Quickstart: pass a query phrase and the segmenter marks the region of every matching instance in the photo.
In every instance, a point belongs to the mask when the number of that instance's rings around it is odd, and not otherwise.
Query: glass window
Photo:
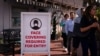
[[[15,28],[18,27],[19,29],[21,22],[20,23],[21,20],[21,12],[27,12],[28,10],[24,8],[12,8],[12,17],[11,22],[11,26]]]

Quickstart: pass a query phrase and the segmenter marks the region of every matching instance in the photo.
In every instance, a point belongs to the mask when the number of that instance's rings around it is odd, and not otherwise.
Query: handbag
[[[74,26],[73,33],[75,36],[82,37],[87,37],[89,35],[89,31],[83,32],[80,31],[80,23],[75,23]]]

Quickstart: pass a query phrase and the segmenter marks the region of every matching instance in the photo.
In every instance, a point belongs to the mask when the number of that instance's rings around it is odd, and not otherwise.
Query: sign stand
[[[33,56],[34,52],[35,54],[38,53],[43,53],[41,54],[45,53],[49,54],[47,55],[50,56],[50,39],[51,41],[50,36],[50,30],[51,26],[50,28],[51,24],[51,21],[50,23],[51,19],[51,13],[47,12],[48,13],[38,12],[22,12],[21,15],[21,56],[23,56],[23,53],[32,53],[32,56]]]

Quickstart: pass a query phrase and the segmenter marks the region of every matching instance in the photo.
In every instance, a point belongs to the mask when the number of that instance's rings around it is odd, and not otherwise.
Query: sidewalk
[[[63,39],[62,41],[62,38],[61,38],[57,40],[52,40],[50,45],[51,53],[50,52],[51,56],[70,56],[72,55],[67,55],[67,54],[64,50],[62,43]],[[79,56],[83,56],[82,55],[81,47],[79,47],[77,51],[77,55]],[[34,55],[24,55],[27,56],[48,56],[46,55],[36,55],[32,54]]]
[[[51,56],[70,56],[72,55],[67,55],[66,51],[65,53],[64,50],[64,49],[62,45],[62,38],[61,38],[57,40],[52,40],[50,44],[51,54],[50,52]],[[23,56],[48,56],[45,54],[38,54],[40,55],[34,54],[26,54]],[[81,56],[81,52],[79,47],[78,52],[78,56]],[[15,55],[16,56],[20,56],[20,53],[17,52]],[[11,54],[9,55],[5,55],[8,56],[13,56]],[[1,54],[0,54],[0,56],[5,56]]]
[[[67,53],[63,51],[65,50],[64,49],[62,45],[62,41],[63,41],[61,37],[59,40],[53,41],[51,43],[51,56],[70,56],[72,55],[67,55]],[[77,50],[77,56],[82,56],[82,53],[81,48],[80,46]],[[72,47],[71,46],[71,48],[72,48]]]
[[[65,53],[64,50],[64,49],[62,45],[62,38],[61,38],[57,40],[51,40],[50,46],[51,54],[50,52],[51,56],[69,56],[71,55],[67,55],[66,51]],[[32,54],[34,55],[30,54],[32,55],[24,55],[26,56],[48,56],[44,54],[44,55],[41,54],[39,55]]]

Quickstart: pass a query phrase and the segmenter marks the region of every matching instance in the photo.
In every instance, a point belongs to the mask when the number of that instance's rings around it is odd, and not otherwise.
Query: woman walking
[[[81,42],[82,46],[83,56],[88,56],[88,48],[90,51],[90,55],[93,56],[97,56],[97,47],[95,35],[95,32],[97,29],[100,30],[100,25],[96,22],[98,21],[94,18],[96,11],[96,6],[94,5],[90,6],[87,7],[83,16],[80,23],[81,29],[80,27],[81,32],[86,33],[88,34],[82,38]]]

